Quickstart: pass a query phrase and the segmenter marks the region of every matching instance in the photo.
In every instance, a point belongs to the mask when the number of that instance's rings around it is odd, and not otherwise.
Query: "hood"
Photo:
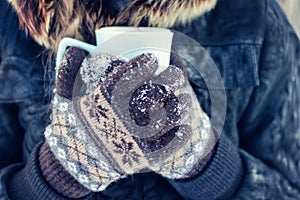
[[[217,0],[127,0],[125,4],[120,7],[113,5],[117,1],[99,0],[11,0],[7,0],[12,4],[18,15],[21,26],[28,33],[40,44],[55,51],[61,39],[66,36],[71,37],[91,43],[95,43],[94,30],[106,26],[120,25],[135,26],[147,26],[169,28],[175,25],[182,25],[187,23],[200,16],[204,13],[214,8]]]

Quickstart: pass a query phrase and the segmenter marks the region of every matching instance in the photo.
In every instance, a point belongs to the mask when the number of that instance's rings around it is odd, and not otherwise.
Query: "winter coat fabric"
[[[140,174],[118,181],[101,193],[93,193],[84,199],[300,199],[300,48],[299,41],[279,6],[272,0],[219,0],[213,10],[187,24],[171,27],[189,36],[205,47],[221,72],[226,90],[227,104],[227,113],[223,133],[217,145],[212,159],[203,172],[193,179],[181,180],[167,180],[153,173]],[[44,180],[38,166],[38,151],[43,139],[43,131],[49,120],[49,111],[51,92],[53,85],[53,64],[45,67],[45,63],[52,59],[42,54],[43,49],[19,29],[18,20],[11,8],[5,1],[0,1],[0,113],[0,199],[65,199],[50,188]],[[208,90],[203,85],[201,78],[194,68],[189,68],[189,78],[203,109],[210,114],[210,107]]]

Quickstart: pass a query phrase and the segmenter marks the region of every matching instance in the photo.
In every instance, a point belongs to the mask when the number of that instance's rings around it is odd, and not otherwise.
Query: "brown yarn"
[[[44,143],[41,148],[39,154],[40,168],[43,176],[47,182],[51,187],[54,190],[60,194],[68,198],[77,199],[81,198],[89,194],[91,191],[82,186],[78,181],[67,172],[55,157],[47,143]]]

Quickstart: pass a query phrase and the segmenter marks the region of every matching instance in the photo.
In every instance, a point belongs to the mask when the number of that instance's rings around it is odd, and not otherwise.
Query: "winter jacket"
[[[203,171],[194,178],[181,180],[168,180],[154,173],[137,174],[112,184],[105,191],[91,194],[83,199],[252,199],[300,199],[300,45],[297,37],[277,3],[273,0],[219,0],[214,8],[189,22],[178,25],[173,25],[171,29],[184,33],[202,45],[216,64],[222,76],[226,92],[226,118],[222,134],[218,142],[211,160]],[[43,130],[49,122],[51,95],[54,79],[52,56],[47,53],[19,28],[18,18],[6,1],[0,1],[0,152],[0,199],[64,199],[47,184],[40,172],[37,154],[43,141]],[[209,93],[196,69],[191,66],[187,66],[188,75],[202,108],[211,116]],[[216,87],[211,90],[221,90]]]

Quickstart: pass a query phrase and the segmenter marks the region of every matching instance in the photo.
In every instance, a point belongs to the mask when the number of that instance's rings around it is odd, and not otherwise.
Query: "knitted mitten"
[[[170,67],[159,75],[154,74],[158,67],[158,60],[151,54],[143,54],[119,66],[110,64],[114,69],[112,73],[101,75],[100,70],[103,63],[108,63],[112,60],[116,63],[121,63],[110,56],[102,55],[91,62],[84,62],[81,72],[85,72],[83,78],[94,92],[81,99],[81,103],[77,104],[77,108],[81,120],[88,127],[93,127],[95,139],[106,147],[102,149],[105,156],[113,159],[109,162],[122,167],[129,174],[147,169],[155,171],[169,178],[188,178],[199,172],[208,161],[216,138],[211,130],[209,118],[201,109],[192,88],[189,84],[182,64],[179,59],[172,61],[175,65]],[[90,70],[94,72],[98,71],[98,79],[90,75]],[[107,121],[112,121],[111,125],[107,125]],[[96,62],[98,67],[93,67]],[[98,107],[98,111],[93,108]],[[117,136],[119,130],[121,133]]]
[[[175,179],[192,177],[200,171],[209,160],[214,145],[216,140],[215,136],[211,129],[209,117],[202,110],[199,104],[191,86],[188,82],[182,63],[178,61],[173,65],[159,75],[154,74],[158,67],[158,60],[151,54],[145,54],[137,57],[130,61],[113,72],[104,82],[100,89],[103,94],[120,121],[134,139],[127,144],[136,144],[142,150],[141,154],[132,154],[131,162],[141,169],[141,167],[145,167],[162,175],[169,178]],[[138,162],[138,157],[144,158],[148,161],[142,164]],[[121,142],[118,144],[120,147],[126,143]],[[116,149],[113,145],[107,149]],[[128,161],[120,165],[126,165]],[[131,155],[125,153],[126,156]]]
[[[83,84],[80,92],[72,92],[80,66],[78,59],[78,49],[71,48],[66,54],[57,74],[56,91],[53,101],[52,122],[46,129],[45,135],[51,149],[62,165],[69,173],[83,185],[93,191],[102,191],[111,183],[126,175],[140,172],[146,169],[155,171],[169,178],[183,178],[190,177],[201,162],[207,155],[214,140],[211,132],[209,119],[200,107],[182,69],[175,66],[171,66],[157,77],[154,73],[158,67],[158,60],[151,54],[143,54],[127,62],[117,57],[106,55],[101,55],[85,60],[80,71]],[[101,73],[93,73],[100,69]]]
[[[49,145],[53,153],[63,167],[80,183],[87,188],[93,191],[100,191],[105,189],[110,183],[115,181],[125,175],[122,170],[117,171],[113,168],[102,154],[100,150],[101,146],[89,133],[87,129],[78,118],[74,106],[75,99],[73,99],[73,94],[76,93],[83,94],[87,93],[88,88],[82,86],[83,89],[80,90],[79,84],[81,75],[79,70],[86,55],[83,50],[76,48],[69,48],[66,52],[63,60],[60,66],[57,70],[57,77],[55,91],[52,104],[51,124],[47,126],[45,133],[46,141]],[[124,60],[119,60],[115,57],[111,57],[111,62],[105,64],[108,66],[101,66],[110,69],[117,63],[122,64]],[[84,72],[81,76],[88,77]],[[77,92],[78,87],[80,91]]]

